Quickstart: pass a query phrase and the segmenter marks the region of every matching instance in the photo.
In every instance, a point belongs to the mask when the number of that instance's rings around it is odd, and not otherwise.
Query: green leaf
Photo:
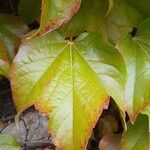
[[[9,15],[0,14],[0,74],[6,76],[8,79],[8,76],[9,66],[16,53],[21,42],[21,36],[27,31],[27,27],[24,24],[24,23],[17,18],[13,16]]]
[[[49,0],[42,0],[41,16],[40,23],[40,27],[36,34],[34,35],[38,34],[39,35],[44,34],[53,30],[57,28],[64,23],[70,20],[75,13],[77,12],[80,7],[81,0],[57,0],[53,1]]]
[[[72,37],[77,36],[81,33],[86,31],[89,32],[93,32],[98,31],[100,27],[103,23],[103,19],[106,14],[107,13],[109,12],[112,6],[110,6],[108,2],[108,0],[95,0],[93,3],[93,0],[84,0],[83,2],[82,0],[81,6],[77,14],[73,16],[73,17],[68,23],[63,25],[60,29],[65,36],[67,37],[71,36]],[[109,9],[108,4],[110,7]]]
[[[121,150],[149,150],[150,145],[149,144],[150,136],[149,138],[148,123],[148,117],[145,115],[140,115],[137,119],[134,125],[133,125],[130,123],[128,123],[128,128],[127,132],[125,132],[123,133],[123,137],[121,141]]]
[[[9,135],[0,134],[0,150],[21,150],[21,148],[16,139],[13,137]]]
[[[145,107],[145,108],[142,112],[142,114],[146,114],[148,116],[149,120],[149,133],[150,131],[150,106],[149,106]]]
[[[95,0],[93,3],[93,0],[86,0],[82,1],[81,7],[77,14],[66,24],[60,28],[63,34],[67,37],[72,36],[70,37],[76,36],[83,32],[87,31],[88,32],[92,32],[101,31],[104,35],[107,40],[113,44],[116,44],[121,37],[125,34],[132,31],[133,27],[138,27],[138,25],[148,16],[144,16],[141,12],[136,9],[126,0]]]
[[[105,35],[105,36],[108,40],[110,42],[114,44],[116,44],[118,41],[123,35],[132,31],[133,27],[138,27],[138,26],[145,18],[138,10],[133,7],[135,6],[130,5],[130,3],[126,0],[114,0],[113,8],[112,8],[110,12],[104,19],[104,24],[101,29],[102,29]]]
[[[21,47],[16,57],[13,62],[10,75],[11,77],[11,83],[14,101],[16,105],[18,113],[20,113],[28,107],[34,105],[41,112],[49,115],[50,119],[49,128],[55,142],[58,147],[67,150],[85,149],[93,128],[97,121],[101,113],[102,109],[107,107],[109,100],[109,95],[112,91],[117,98],[119,91],[123,88],[119,85],[125,82],[123,78],[125,72],[123,60],[119,52],[112,46],[106,42],[99,33],[89,34],[83,34],[74,41],[67,41],[61,35],[56,32],[52,32],[41,37],[37,37],[26,41]],[[123,106],[121,101],[118,96],[118,104]]]
[[[134,122],[137,116],[145,107],[149,105],[150,101],[150,47],[149,43],[150,39],[150,31],[148,27],[150,23],[150,19],[148,19],[142,23],[139,28],[139,30],[136,37],[134,38],[128,35],[121,39],[117,46],[123,57],[125,61],[127,70],[128,79],[125,87],[124,98],[126,109],[129,115],[132,122]]]
[[[29,24],[35,21],[38,21],[40,17],[40,10],[41,4],[41,0],[20,0],[18,8],[19,12],[19,15],[24,19],[27,24]]]
[[[143,1],[139,0],[131,0],[133,1],[129,0],[128,1],[129,3],[140,12],[142,13],[140,14],[146,15],[144,16],[150,17],[150,11],[149,6],[150,8],[150,4],[149,0],[141,0]]]

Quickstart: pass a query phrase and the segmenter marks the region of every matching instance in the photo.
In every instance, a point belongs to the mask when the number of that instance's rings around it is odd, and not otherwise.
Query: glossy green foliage
[[[68,150],[74,149],[85,149],[88,139],[102,109],[107,107],[109,100],[108,95],[111,94],[117,97],[118,92],[115,91],[122,89],[120,85],[124,83],[123,76],[125,72],[124,67],[123,69],[124,64],[118,51],[105,41],[99,33],[91,34],[83,34],[74,41],[66,41],[61,35],[56,32],[52,32],[44,36],[28,40],[22,45],[16,57],[13,62],[11,70],[11,83],[14,99],[19,114],[29,106],[34,105],[40,111],[50,116],[51,119],[49,127],[51,132],[58,143],[58,147]],[[118,97],[118,104],[122,104]],[[116,62],[112,60],[118,60]]]
[[[73,37],[78,35],[83,32],[93,32],[98,31],[102,23],[103,19],[103,18],[106,14],[108,10],[108,1],[106,0],[95,0],[94,4],[93,1],[94,0],[85,0],[83,1],[82,1],[80,9],[76,15],[66,24],[64,24],[61,28],[62,33],[65,34],[66,37],[71,36]]]
[[[53,1],[49,0],[42,0],[41,10],[40,27],[36,34],[39,35],[44,34],[53,30],[57,28],[64,23],[70,20],[75,13],[77,12],[80,7],[81,0],[57,0]]]
[[[97,0],[93,2],[92,0],[83,0],[79,11],[68,23],[61,27],[61,29],[62,33],[66,36],[75,36],[85,31],[92,32],[101,31],[104,35],[107,40],[113,44],[116,44],[119,39],[125,34],[129,32],[131,32],[133,27],[138,27],[138,26],[145,18],[150,16],[148,16],[143,14],[126,0],[112,0],[114,1],[108,0]]]
[[[123,57],[125,61],[127,70],[127,76],[128,74],[127,81],[125,87],[124,97],[126,108],[131,120],[134,122],[136,118],[137,115],[148,105],[149,105],[150,99],[150,47],[149,43],[150,39],[150,29],[149,27],[150,23],[150,19],[147,19],[141,24],[137,33],[136,37],[132,38],[132,37],[128,35],[121,39],[117,46]]]
[[[134,6],[130,5],[130,3],[125,0],[114,0],[114,4],[112,9],[108,15],[104,18],[104,25],[102,29],[104,32],[105,36],[110,43],[116,44],[121,37],[126,34],[132,31],[133,27],[138,27],[138,26],[145,18]]]
[[[108,107],[110,95],[117,104],[125,126],[126,126],[125,117],[125,113],[127,112],[132,123],[135,123],[137,117],[141,112],[148,115],[150,111],[150,26],[149,11],[146,5],[147,1],[145,0],[142,2],[138,1],[134,6],[135,1],[123,0],[57,0],[53,1],[49,0],[42,0],[41,5],[40,28],[29,33],[28,38],[23,40],[16,57],[15,55],[21,42],[21,37],[27,28],[23,23],[19,23],[17,19],[9,16],[0,16],[0,73],[8,77],[8,73],[10,70],[10,79],[13,97],[17,109],[18,115],[26,109],[33,105],[42,113],[50,117],[49,130],[58,149],[59,150],[85,150],[90,136],[95,125],[102,111]],[[142,142],[143,134],[147,135],[147,120],[140,116],[134,126],[128,125],[128,131],[124,133],[122,143],[123,150],[128,150],[133,149],[133,144],[137,150],[139,146],[138,136],[144,148],[147,148],[147,139]],[[20,14],[28,24],[38,19],[40,2],[39,0],[33,13],[32,8],[37,1],[27,1],[21,0],[19,7]],[[102,142],[111,141],[109,147],[104,143],[100,144],[101,149],[114,147],[120,149],[120,136],[113,135],[105,137]],[[116,131],[118,126],[115,124],[110,133]],[[145,128],[141,129],[142,121]],[[28,6],[30,8],[28,12],[25,11]],[[141,131],[136,133],[134,129]],[[10,63],[14,57],[13,64]],[[32,16],[27,14],[32,12]]]

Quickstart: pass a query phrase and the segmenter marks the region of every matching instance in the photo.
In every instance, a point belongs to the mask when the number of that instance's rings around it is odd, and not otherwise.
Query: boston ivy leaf
[[[21,150],[21,148],[16,139],[11,136],[2,134],[0,134],[0,149],[3,150]]]
[[[125,89],[124,97],[126,108],[132,122],[134,122],[137,116],[145,107],[149,105],[150,95],[150,47],[149,43],[150,39],[150,31],[148,27],[150,23],[150,19],[149,19],[145,21],[140,25],[139,30],[136,37],[134,38],[128,35],[123,38],[122,39],[118,44],[117,46],[125,60],[127,68],[127,71],[128,77]]]
[[[27,31],[27,27],[24,25],[22,21],[21,21],[17,18],[10,15],[2,15],[1,13],[0,18],[0,74],[5,76],[8,77],[9,63],[10,65],[11,61],[15,55],[20,44],[21,40],[21,36]]]
[[[95,0],[93,3],[93,0],[84,0],[83,2],[82,0],[81,6],[78,12],[68,23],[63,25],[61,28],[61,30],[65,35],[67,37],[71,36],[72,37],[77,36],[81,33],[86,31],[91,32],[93,32],[98,31],[101,25],[103,20],[102,20],[106,13],[110,13],[109,12],[111,8],[107,7],[109,6],[108,0]],[[112,7],[111,5],[110,7]]]
[[[85,149],[93,127],[97,121],[102,110],[102,109],[107,107],[109,100],[108,94],[114,93],[113,96],[117,98],[119,90],[123,89],[120,85],[125,82],[123,78],[125,72],[123,60],[119,52],[112,46],[106,42],[99,33],[87,34],[83,34],[74,41],[67,41],[61,35],[56,32],[51,32],[42,37],[38,37],[28,40],[24,43],[22,45],[16,57],[13,62],[11,70],[11,83],[14,100],[19,114],[28,107],[34,105],[41,112],[50,116],[49,128],[55,140],[56,145],[60,148],[67,150],[78,149]],[[118,104],[123,106],[123,105],[119,97],[118,98]]]
[[[137,27],[142,21],[144,18],[144,17],[138,10],[133,7],[135,6],[130,5],[130,3],[126,0],[114,0],[113,8],[112,8],[110,13],[104,18],[104,26],[102,26],[102,30],[106,33],[104,33],[109,42],[116,44],[121,37],[125,34],[132,31],[133,27]]]
[[[142,115],[138,117],[134,125],[133,125],[130,123],[128,123],[128,128],[127,132],[124,132],[123,137],[121,141],[121,150],[139,150],[143,149],[145,150],[149,150],[150,145],[149,140],[150,140],[148,128],[148,117],[146,115]]]
[[[40,27],[37,33],[36,34],[40,35],[48,32],[52,31],[52,30],[57,28],[65,22],[66,22],[71,19],[73,15],[77,12],[80,7],[81,0],[57,0],[53,1],[49,0],[42,0],[42,5]]]
[[[77,14],[66,24],[62,27],[61,26],[62,33],[69,37],[70,36],[76,36],[85,31],[91,32],[100,31],[104,34],[107,40],[113,44],[117,44],[115,43],[125,34],[132,31],[133,27],[136,27],[148,16],[144,16],[141,12],[136,9],[126,0],[95,0],[94,2],[91,0],[85,0],[83,1],[82,2],[81,7]]]
[[[101,140],[99,144],[99,146],[100,150],[120,150],[121,135],[119,134],[107,134],[109,135],[105,135]]]
[[[27,24],[29,24],[35,21],[39,20],[40,16],[40,10],[41,4],[41,0],[20,0],[18,9],[19,11],[19,15],[24,19]]]

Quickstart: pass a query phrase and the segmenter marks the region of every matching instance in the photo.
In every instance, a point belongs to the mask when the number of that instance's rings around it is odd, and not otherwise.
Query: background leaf
[[[139,0],[131,0],[133,1],[129,0],[127,1],[134,7],[142,14],[145,16],[150,17],[150,13],[149,4],[149,0],[141,0],[143,1]]]
[[[21,38],[26,31],[27,33],[27,26],[20,20],[16,17],[9,15],[0,14],[0,74],[4,75],[4,76],[8,77],[9,66],[17,51],[21,42]]]
[[[18,8],[19,12],[19,14],[24,20],[27,24],[29,24],[35,21],[39,21],[40,17],[41,9],[40,10],[41,6],[41,0],[20,0]]]
[[[76,36],[83,32],[87,31],[88,32],[92,32],[101,31],[107,40],[111,43],[115,45],[118,41],[123,35],[132,31],[134,26],[135,27],[139,27],[138,26],[144,19],[148,17],[142,13],[128,2],[127,0],[112,0],[114,1],[108,0],[97,0],[93,2],[92,0],[83,0],[80,9],[76,15],[66,24],[62,26],[60,30],[61,30],[63,34],[67,37],[71,36],[72,37]]]
[[[128,128],[127,132],[124,132],[123,137],[121,143],[121,150],[139,150],[143,149],[145,150],[149,150],[150,145],[149,144],[149,140],[150,136],[149,138],[148,125],[148,117],[146,115],[142,115],[138,117],[134,125],[131,125],[131,123],[128,123]]]
[[[0,134],[0,149],[3,150],[21,150],[21,148],[17,141],[16,140],[16,139],[11,136],[2,134]]]
[[[150,95],[150,71],[149,73],[150,67],[150,57],[149,53],[150,49],[149,43],[150,37],[150,33],[148,28],[146,28],[149,23],[150,23],[150,19],[149,19],[145,21],[140,25],[138,33],[136,37],[132,39],[129,35],[125,36],[119,43],[117,46],[125,60],[127,68],[127,71],[128,77],[125,89],[124,97],[126,108],[132,122],[133,121],[134,122],[137,116],[145,107],[149,105]]]
[[[145,18],[145,16],[140,12],[126,0],[114,0],[113,8],[112,8],[110,12],[104,19],[104,25],[102,27],[103,32],[105,36],[108,40],[110,42],[115,45],[118,41],[123,35],[132,31],[133,29],[133,27],[138,27],[138,26]]]
[[[66,22],[71,19],[73,15],[77,12],[80,7],[81,0],[58,0],[53,1],[49,0],[42,0],[41,16],[40,23],[40,27],[37,33],[38,35],[43,34],[52,31],[52,30],[57,28],[65,22]]]
[[[88,32],[93,32],[98,31],[102,23],[102,20],[103,18],[106,14],[109,8],[108,9],[109,2],[108,4],[108,0],[95,0],[93,3],[93,0],[84,0],[83,2],[82,0],[81,6],[78,12],[68,23],[63,25],[61,28],[62,33],[67,37],[71,36],[72,37],[77,36],[83,32],[87,31]]]

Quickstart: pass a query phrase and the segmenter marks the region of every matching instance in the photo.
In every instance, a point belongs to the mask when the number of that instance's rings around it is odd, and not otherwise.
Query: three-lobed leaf
[[[107,1],[102,5],[99,1],[93,2],[89,0],[84,0],[78,13],[73,17],[70,22],[60,29],[66,34],[64,38],[56,32],[52,32],[42,37],[38,37],[28,40],[22,44],[21,48],[14,61],[11,70],[11,83],[14,100],[19,114],[28,107],[34,105],[41,112],[48,115],[50,118],[49,129],[52,134],[54,140],[59,149],[73,150],[80,149],[85,149],[88,139],[97,120],[102,110],[107,107],[109,101],[108,97],[112,96],[118,105],[120,110],[124,113],[127,111],[132,122],[134,122],[139,113],[147,106],[149,106],[150,90],[150,48],[149,44],[150,38],[150,30],[149,32],[150,19],[143,22],[139,27],[137,35],[133,38],[127,35],[122,38],[117,45],[120,53],[111,45],[105,41],[99,33],[95,33],[91,34],[85,33],[81,35],[74,41],[65,39],[65,37],[71,36],[76,36],[85,30],[89,32],[94,32],[104,28],[105,37],[114,44],[125,34],[131,31],[133,27],[138,25],[144,18],[144,15],[131,6],[127,1],[117,0],[108,2],[112,5],[107,6]],[[40,35],[51,31],[70,19],[79,8],[80,2],[77,0],[66,2],[63,1],[59,3],[57,1],[53,2],[42,0],[42,9],[40,29],[35,33]],[[131,18],[127,10],[133,13],[134,19]],[[97,14],[98,10],[103,13]],[[68,16],[64,15],[68,12]]]
[[[120,85],[125,82],[123,78],[125,72],[124,67],[124,63],[119,52],[112,46],[106,42],[99,33],[88,34],[83,34],[74,41],[67,41],[61,35],[56,32],[52,32],[41,37],[37,37],[29,40],[23,43],[16,57],[13,62],[11,70],[11,83],[14,101],[16,105],[18,113],[20,113],[28,107],[34,105],[41,112],[47,114],[50,118],[49,128],[57,146],[66,150],[85,149],[92,130],[98,119],[103,109],[107,107],[109,100],[109,96],[112,92],[115,98],[119,94],[118,90],[122,89]],[[119,96],[118,99],[118,103],[122,109],[122,102]]]

